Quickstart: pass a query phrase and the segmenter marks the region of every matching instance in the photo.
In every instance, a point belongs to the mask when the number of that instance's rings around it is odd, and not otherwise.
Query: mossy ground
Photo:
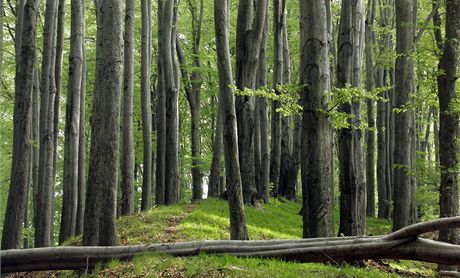
[[[90,273],[76,273],[71,271],[51,272],[41,273],[40,277],[60,276],[67,277],[81,276],[86,277],[317,277],[436,277],[435,265],[425,263],[409,261],[368,261],[365,266],[360,268],[346,265],[330,265],[318,263],[291,263],[273,259],[239,258],[228,256],[219,257],[202,255],[194,257],[179,258],[161,255],[146,254],[125,262],[113,261],[107,265],[98,267]],[[157,243],[161,242],[224,239],[229,239],[229,216],[228,205],[226,201],[211,198],[194,204],[182,204],[157,207],[147,212],[138,213],[134,215],[120,218],[117,223],[119,243],[125,245]],[[262,209],[246,208],[246,219],[250,238],[254,240],[261,239],[279,239],[300,238],[302,234],[302,220],[299,214],[301,203],[273,200],[268,204],[262,204]],[[391,221],[374,218],[368,218],[366,234],[371,235],[388,234],[391,228]],[[79,245],[81,238],[71,239],[67,244],[72,245]],[[338,222],[338,211],[334,211],[335,222]]]
[[[349,266],[338,266],[315,263],[290,263],[272,259],[246,259],[229,256],[217,257],[202,255],[194,257],[178,258],[167,256],[146,254],[128,262],[113,261],[106,266],[97,268],[93,273],[85,276],[98,277],[435,277],[435,265],[409,261],[368,262],[365,267],[360,268]],[[121,218],[118,223],[120,244],[142,244],[172,241],[186,241],[212,239],[229,239],[229,215],[227,202],[217,199],[208,199],[194,204],[183,204],[167,207],[159,207],[147,212]],[[249,234],[251,239],[279,239],[300,238],[302,231],[302,220],[299,214],[301,207],[300,203],[285,201],[271,200],[270,204],[262,204],[262,210],[250,207],[246,209],[246,217]],[[367,234],[376,235],[389,233],[392,224],[387,220],[368,218]]]

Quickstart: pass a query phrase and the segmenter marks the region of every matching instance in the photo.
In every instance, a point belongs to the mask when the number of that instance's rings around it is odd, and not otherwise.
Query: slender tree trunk
[[[366,215],[370,217],[375,217],[375,131],[374,133],[375,125],[375,102],[372,100],[367,100],[367,119],[368,129],[366,132],[366,143],[367,147],[366,152],[366,176],[367,190]],[[367,16],[366,20],[365,41],[366,45],[365,49],[366,61],[366,89],[371,92],[374,88],[374,71],[373,50],[373,46],[375,43],[375,33],[373,29],[375,19],[376,5],[376,0],[369,0],[367,6]]]
[[[64,152],[64,172],[63,195],[60,233],[59,238],[60,244],[76,234],[78,197],[78,164],[79,153],[80,110],[81,93],[83,62],[83,52],[82,50],[84,37],[83,28],[83,5],[81,0],[71,0],[71,33],[69,61],[69,77],[67,98],[66,117],[65,139]]]
[[[273,86],[277,95],[279,92],[277,86],[283,85],[283,64],[284,66],[283,57],[283,29],[284,19],[283,21],[285,6],[285,0],[274,0],[273,17],[274,48]],[[271,112],[271,136],[270,169],[270,182],[273,187],[273,192],[278,195],[279,189],[281,154],[281,114],[275,110],[281,107],[279,101],[274,100],[272,103]]]
[[[149,0],[141,0],[142,24],[142,37],[141,42],[142,46],[141,57],[141,99],[143,142],[144,146],[143,151],[143,174],[142,191],[141,210],[149,210],[152,206],[152,197],[151,195],[152,179],[152,121],[151,104],[150,81],[150,70],[151,66],[150,47],[151,46],[150,37],[151,30],[150,29],[149,4]]]
[[[45,247],[51,245],[51,235],[52,227],[51,215],[53,211],[54,186],[54,178],[53,174],[54,168],[53,164],[54,156],[54,101],[56,89],[55,84],[54,60],[55,56],[54,50],[55,44],[54,44],[57,7],[57,0],[47,0],[46,4],[42,61],[41,94],[40,117],[40,133],[39,176],[37,210],[38,210],[35,231],[35,247]]]
[[[123,112],[122,153],[121,182],[122,195],[121,208],[121,215],[129,215],[134,213],[134,164],[135,160],[134,149],[133,120],[134,68],[134,31],[135,19],[134,14],[135,4],[134,0],[129,0],[125,2],[124,56],[123,95]],[[148,93],[150,94],[150,89]]]
[[[256,173],[259,177],[256,199],[261,199],[264,203],[268,203],[269,199],[270,167],[270,160],[268,128],[268,122],[267,99],[262,97],[256,97],[257,108],[255,112],[258,116],[260,146],[255,143],[255,145],[260,151],[259,159],[260,163],[260,167],[259,168],[260,172],[256,171]],[[257,87],[262,87],[267,85],[267,50],[266,48],[268,39],[269,27],[269,13],[268,15],[269,4],[265,7],[267,8],[261,43],[259,54],[259,63],[257,71],[256,84]]]
[[[78,204],[77,211],[76,230],[75,234],[80,235],[83,233],[84,223],[85,197],[86,193],[86,98],[86,58],[85,41],[83,35],[82,48],[82,71],[80,101],[80,118],[79,135],[78,168]],[[84,21],[83,23],[83,34],[85,34]],[[84,7],[83,9],[83,16],[84,14]]]
[[[13,132],[13,153],[10,184],[3,229],[1,249],[19,249],[22,227],[22,217],[24,213],[26,198],[27,182],[29,174],[30,136],[30,118],[32,99],[32,95],[34,76],[34,65],[36,58],[36,48],[35,44],[36,32],[36,25],[39,1],[31,0],[27,0],[25,4],[22,23],[26,32],[18,33],[17,37],[21,37],[21,52],[22,54],[17,62],[15,81],[14,131]]]
[[[310,84],[302,87],[301,96],[301,102],[303,107],[302,128],[301,169],[302,173],[303,237],[331,236],[333,229],[333,222],[329,207],[333,206],[331,176],[332,172],[330,168],[332,158],[332,132],[330,123],[326,116],[318,110],[322,107],[326,107],[329,100],[326,93],[330,88],[329,64],[328,55],[329,51],[326,10],[326,3],[321,0],[300,1],[301,26],[300,35],[301,48],[300,67],[300,84]]]
[[[122,0],[115,0],[111,1],[97,1],[97,35],[95,91],[93,102],[93,110],[91,120],[91,152],[88,177],[88,188],[86,196],[85,221],[83,235],[83,245],[116,245],[116,211],[118,152],[119,112],[119,104],[121,88],[122,70],[122,5]]]
[[[365,211],[364,180],[362,153],[362,136],[359,129],[360,119],[360,103],[353,100],[349,103],[340,104],[340,111],[354,116],[348,121],[349,127],[341,129],[339,133],[339,149],[340,171],[339,183],[340,191],[340,221],[339,234],[350,235],[359,235],[364,233],[363,220]],[[343,88],[348,84],[358,88],[361,84],[362,61],[364,38],[364,4],[362,0],[353,2],[348,0],[342,1],[342,7],[339,31],[338,44],[339,48],[337,70],[337,87]]]
[[[438,93],[440,112],[440,125],[439,129],[440,151],[441,182],[440,187],[440,217],[449,217],[458,215],[459,201],[459,196],[457,180],[458,178],[458,153],[459,149],[458,144],[460,130],[459,125],[460,114],[453,108],[458,99],[456,87],[456,82],[458,78],[457,70],[459,54],[458,55],[460,36],[460,1],[458,0],[448,0],[446,3],[446,23],[444,47],[438,66],[440,74],[438,77]],[[459,237],[458,229],[445,229],[440,231],[439,240],[458,245]]]
[[[163,39],[164,35],[163,24],[163,17],[165,1],[158,0],[158,61],[158,67],[157,102],[156,121],[157,119],[157,153],[156,160],[157,158],[156,167],[156,189],[155,196],[156,204],[159,205],[165,204],[165,175],[166,135],[166,96],[164,76],[164,61],[165,49],[167,45]]]
[[[220,189],[220,183],[221,161],[223,142],[223,121],[222,110],[219,106],[217,109],[218,110],[216,118],[217,118],[215,129],[213,142],[212,149],[213,154],[209,179],[208,188],[208,196],[212,197],[216,197],[223,193]]]
[[[235,240],[249,240],[246,226],[243,200],[242,183],[240,173],[239,157],[235,103],[234,95],[232,89],[228,86],[233,83],[231,64],[229,41],[229,9],[227,0],[214,0],[214,17],[216,40],[217,61],[219,77],[219,106],[222,111],[223,123],[224,151],[228,198],[230,217],[230,239]]]
[[[3,16],[4,10],[3,5],[4,7],[3,0],[0,0],[0,43],[0,100],[2,95],[3,81]]]
[[[245,88],[254,89],[255,85],[256,70],[257,70],[260,46],[265,21],[267,0],[258,0],[255,4],[251,1],[243,1],[239,2],[236,38],[236,86],[240,91]],[[248,96],[237,96],[236,101],[236,108],[238,128],[238,144],[241,176],[243,187],[243,196],[245,204],[257,205],[256,197],[255,178],[253,129],[254,127],[254,97]]]
[[[413,201],[413,196],[410,172],[412,168],[411,153],[411,134],[413,134],[413,121],[411,115],[411,110],[395,112],[395,133],[394,142],[398,142],[394,146],[394,175],[393,184],[394,188],[393,197],[394,201],[393,230],[397,230],[410,224],[411,222],[411,205]],[[412,57],[414,50],[414,27],[412,24],[415,16],[414,11],[414,4],[412,0],[396,0],[396,57],[395,82],[397,94],[395,94],[395,108],[400,109],[404,106],[412,103],[410,94],[414,93],[414,62]]]

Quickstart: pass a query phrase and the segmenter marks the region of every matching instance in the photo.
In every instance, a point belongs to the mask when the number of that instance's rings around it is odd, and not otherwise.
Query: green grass
[[[315,263],[289,263],[274,259],[240,258],[229,256],[209,256],[203,255],[192,257],[177,258],[155,254],[146,254],[135,258],[131,261],[125,262],[113,261],[104,267],[98,267],[89,277],[111,277],[115,274],[119,277],[404,277],[408,275],[412,276],[435,277],[434,266],[429,264],[407,261],[385,261],[385,265],[381,267],[370,266],[359,268],[348,266],[337,266]],[[229,239],[229,214],[227,202],[219,199],[210,199],[199,202],[188,215],[184,214],[187,206],[183,204],[155,208],[150,211],[123,218],[118,221],[119,239],[121,244],[139,244],[152,243],[164,241],[169,234],[165,232],[170,219],[178,215],[184,216],[174,233],[174,240],[181,241],[186,241],[212,239]],[[301,238],[302,229],[302,219],[298,213],[301,207],[300,203],[285,201],[271,200],[270,204],[262,205],[263,209],[259,210],[251,207],[245,209],[249,235],[251,239]],[[387,234],[391,227],[391,221],[371,218],[367,222],[367,234]],[[338,212],[334,211],[335,217],[338,217]]]

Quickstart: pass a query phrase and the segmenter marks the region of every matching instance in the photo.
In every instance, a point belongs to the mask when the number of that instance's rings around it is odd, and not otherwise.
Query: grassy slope
[[[229,256],[221,257],[201,256],[186,258],[177,258],[155,255],[143,255],[129,262],[112,261],[108,267],[99,269],[90,276],[99,277],[219,277],[398,277],[403,276],[426,277],[435,277],[434,270],[425,264],[416,262],[387,262],[387,267],[375,266],[370,266],[363,268],[356,268],[348,266],[340,267],[315,263],[288,263],[277,260],[245,259],[236,258]],[[140,244],[171,241],[183,241],[213,239],[229,239],[228,226],[228,204],[223,200],[210,199],[201,202],[195,206],[182,204],[169,207],[162,207],[156,208],[147,213],[143,213],[120,219],[118,224],[120,244]],[[300,204],[291,202],[280,202],[273,199],[270,204],[264,206],[262,211],[251,208],[246,209],[247,223],[251,239],[301,238],[302,223],[299,213]],[[368,234],[374,235],[387,233],[390,229],[390,222],[379,219],[368,219]]]

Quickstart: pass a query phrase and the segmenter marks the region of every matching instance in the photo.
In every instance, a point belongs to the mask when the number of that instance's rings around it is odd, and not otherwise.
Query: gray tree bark
[[[394,201],[393,230],[397,230],[410,224],[411,222],[411,206],[414,196],[411,180],[410,172],[412,168],[411,153],[411,133],[413,136],[413,121],[410,110],[407,110],[395,113],[394,120],[395,133],[394,142],[398,142],[394,146],[394,171],[393,184],[394,188],[393,197]],[[401,109],[412,102],[410,94],[414,93],[414,62],[412,57],[414,50],[414,39],[415,33],[413,23],[415,17],[414,10],[414,4],[412,0],[396,0],[396,52],[397,56],[396,60],[395,77],[395,108]]]
[[[54,174],[54,129],[55,95],[56,91],[55,82],[55,73],[54,69],[55,63],[55,42],[57,7],[58,2],[55,0],[47,0],[46,3],[44,32],[43,37],[43,47],[41,81],[40,129],[39,180],[38,186],[37,213],[35,232],[35,246],[40,247],[51,246],[52,223],[51,214],[54,213]]]
[[[249,239],[246,226],[243,200],[242,183],[240,172],[239,155],[234,92],[229,86],[233,83],[231,64],[229,41],[229,9],[227,0],[214,0],[214,19],[216,39],[216,44],[217,60],[219,79],[219,107],[222,111],[223,123],[224,153],[227,184],[227,188],[230,217],[230,239],[235,240],[245,240]]]
[[[283,48],[283,32],[285,1],[283,0],[274,0],[273,17],[274,48],[273,86],[276,93],[280,94],[276,86],[283,85],[283,67],[284,63]],[[270,160],[270,183],[273,187],[273,192],[278,195],[279,188],[281,153],[281,114],[275,110],[281,107],[279,101],[274,100],[272,103],[271,112],[271,137]]]
[[[255,85],[256,72],[258,64],[259,53],[263,30],[265,22],[267,0],[259,0],[255,3],[252,1],[247,0],[239,2],[238,9],[238,15],[236,37],[236,86],[240,91],[245,88],[254,89]],[[253,131],[254,127],[254,98],[250,96],[236,96],[236,107],[238,130],[238,144],[241,176],[243,187],[243,198],[245,204],[258,205],[256,199],[255,176]]]
[[[63,194],[60,232],[59,237],[60,244],[76,234],[78,195],[78,164],[79,152],[80,110],[82,75],[83,51],[82,51],[84,35],[83,30],[83,5],[81,0],[71,0],[71,33],[69,63],[69,75],[67,99],[65,136],[64,153],[64,171]]]
[[[93,109],[91,123],[91,152],[88,177],[88,188],[86,196],[85,221],[83,235],[83,245],[116,245],[116,212],[118,149],[119,115],[119,103],[121,91],[122,67],[122,50],[123,46],[122,37],[122,0],[116,0],[112,1],[97,1],[97,24],[98,28],[97,35],[95,92],[93,102]]]
[[[151,36],[150,24],[151,18],[149,12],[149,7],[150,1],[146,0],[142,0],[141,3],[142,23],[141,56],[141,99],[143,142],[144,146],[143,151],[143,174],[142,191],[141,210],[149,210],[152,206],[152,189],[151,191],[152,183],[152,120],[151,103],[150,80],[151,56],[150,58]]]
[[[260,151],[259,156],[259,171],[256,170],[256,176],[258,176],[258,185],[256,198],[261,200],[265,203],[268,203],[269,199],[270,171],[270,151],[268,129],[268,120],[267,99],[262,97],[256,97],[256,108],[255,112],[258,124],[259,142],[259,146],[255,141],[255,147]],[[267,85],[267,45],[269,29],[269,15],[268,13],[269,5],[265,5],[267,9],[259,54],[259,63],[257,71],[256,84],[257,87],[262,87]]]
[[[122,145],[121,188],[122,192],[121,207],[121,215],[129,215],[134,213],[134,164],[135,160],[134,149],[133,120],[134,76],[134,32],[135,18],[134,14],[135,4],[134,0],[129,0],[125,2],[124,42],[124,62],[123,85],[123,122]]]
[[[157,133],[156,162],[156,175],[155,200],[157,205],[165,204],[165,175],[166,135],[166,98],[164,78],[164,67],[163,58],[165,49],[167,46],[163,39],[163,14],[165,1],[158,0],[158,63],[157,71],[158,70],[157,98],[156,115]]]
[[[360,235],[364,233],[365,227],[362,222],[365,217],[365,199],[364,195],[365,191],[362,151],[362,135],[359,129],[360,119],[360,103],[353,99],[350,103],[345,103],[340,105],[339,110],[354,117],[348,120],[349,127],[343,128],[339,131],[339,150],[340,172],[339,180],[340,196],[340,221],[339,234],[350,235]],[[353,1],[343,0],[339,29],[338,44],[337,87],[342,88],[349,84],[355,87],[361,87],[362,71],[362,64],[364,40],[364,5],[363,1]]]
[[[458,19],[460,16],[460,0],[450,0],[446,2],[446,20],[444,48],[438,66],[440,74],[438,76],[438,92],[440,115],[439,137],[440,143],[440,162],[441,172],[440,195],[440,217],[450,217],[458,215],[459,201],[459,196],[457,180],[458,178],[458,142],[460,130],[459,123],[460,116],[458,112],[453,108],[458,99],[456,87],[458,61],[459,53],[458,55],[460,36],[460,23]],[[439,239],[443,241],[458,245],[459,239],[458,229],[444,229],[440,230]]]
[[[83,59],[82,64],[82,71],[80,101],[80,122],[79,131],[78,172],[78,203],[77,210],[76,231],[76,235],[80,235],[83,233],[84,223],[85,198],[86,192],[86,98],[86,58],[85,41],[83,37],[82,48],[82,55]],[[85,29],[83,23],[83,34],[85,34]],[[83,13],[84,15],[84,8]]]
[[[303,107],[301,153],[302,197],[303,237],[332,236],[333,228],[333,221],[330,213],[333,202],[331,189],[332,173],[330,167],[332,158],[332,132],[329,120],[319,109],[326,108],[329,101],[326,92],[330,90],[329,61],[329,45],[327,28],[326,5],[323,0],[300,1],[301,50],[300,65],[300,83],[304,85],[301,92],[301,103]]]
[[[220,189],[221,166],[221,162],[223,143],[223,122],[222,111],[219,105],[217,111],[217,117],[216,115],[217,120],[215,126],[214,133],[214,137],[212,147],[212,153],[213,153],[209,178],[208,189],[208,196],[213,197],[217,197],[223,193]]]
[[[367,119],[368,129],[366,132],[366,143],[367,147],[366,152],[366,178],[367,190],[366,211],[366,215],[370,217],[375,217],[375,134],[374,130],[376,126],[375,119],[375,102],[372,100],[367,100]],[[376,11],[376,0],[369,0],[367,6],[367,12],[365,26],[366,26],[365,33],[365,44],[366,66],[366,90],[371,91],[374,89],[374,74],[373,47],[375,43],[375,32],[373,31]]]
[[[36,33],[36,26],[38,11],[38,5],[39,1],[31,0],[27,0],[23,9],[23,18],[22,23],[25,31],[16,34],[21,37],[21,42],[20,58],[17,62],[15,81],[15,96],[13,138],[13,152],[10,184],[4,222],[1,247],[3,250],[19,248],[22,229],[22,223],[26,199],[26,193],[28,182],[29,171],[30,141],[30,128],[32,95],[34,76],[34,64],[36,60],[36,47],[35,43]]]

